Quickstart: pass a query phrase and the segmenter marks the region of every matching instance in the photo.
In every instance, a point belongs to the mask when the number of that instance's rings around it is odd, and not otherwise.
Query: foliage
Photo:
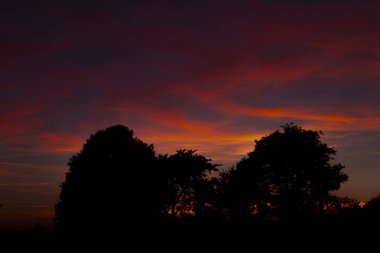
[[[65,181],[61,186],[60,202],[56,205],[56,215],[55,220],[57,227],[74,230],[96,226],[103,227],[112,226],[116,224],[129,224],[154,216],[156,211],[154,191],[156,192],[153,176],[155,154],[153,146],[145,143],[133,136],[133,131],[121,125],[117,125],[97,132],[88,139],[79,153],[71,158],[68,164],[70,168]]]
[[[217,170],[217,165],[211,163],[211,160],[206,158],[202,155],[196,154],[196,150],[178,150],[175,154],[170,156],[166,155],[158,157],[158,171],[160,171],[161,177],[166,186],[166,206],[165,213],[172,216],[182,216],[186,214],[192,215],[195,213],[199,213],[207,203],[209,194],[212,190],[211,182],[207,177],[212,172]]]

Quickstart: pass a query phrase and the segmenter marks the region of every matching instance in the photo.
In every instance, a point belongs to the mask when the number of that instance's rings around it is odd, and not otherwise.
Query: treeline
[[[61,187],[60,200],[56,206],[55,224],[58,231],[65,232],[108,231],[109,229],[154,226],[191,225],[271,224],[320,223],[366,223],[378,220],[380,207],[380,197],[376,197],[363,208],[357,200],[332,196],[330,192],[339,189],[342,183],[348,180],[348,176],[343,172],[344,166],[333,161],[337,151],[321,141],[322,132],[303,129],[293,124],[289,124],[255,142],[254,150],[226,171],[219,170],[219,165],[194,150],[181,149],[172,155],[156,155],[153,146],[145,143],[133,135],[133,131],[121,125],[111,127],[91,135],[80,152],[72,157],[69,162],[69,171]]]

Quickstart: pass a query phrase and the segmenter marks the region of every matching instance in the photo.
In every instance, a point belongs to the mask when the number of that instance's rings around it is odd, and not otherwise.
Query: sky
[[[254,140],[269,134],[289,122],[294,122],[306,129],[321,130],[325,133],[322,140],[338,150],[336,161],[343,163],[350,178],[336,194],[366,200],[380,193],[380,32],[379,1],[363,0],[251,0],[219,1],[203,0],[77,1],[25,1],[16,0],[3,2],[0,7],[0,204],[0,227],[51,222],[62,182],[68,169],[66,164],[71,156],[79,151],[90,134],[116,124],[123,124],[134,130],[135,136],[148,143],[153,143],[158,154],[171,154],[182,148],[197,149],[199,153],[228,168],[254,149]]]

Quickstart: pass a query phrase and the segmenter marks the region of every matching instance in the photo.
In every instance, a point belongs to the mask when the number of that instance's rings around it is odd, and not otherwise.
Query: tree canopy
[[[164,212],[172,216],[188,214],[192,214],[195,212],[201,212],[208,200],[211,185],[211,181],[207,178],[211,172],[216,171],[218,165],[212,164],[210,159],[208,159],[202,155],[197,154],[195,150],[178,150],[175,154],[170,156],[166,155],[158,157],[158,170],[165,183],[167,196],[166,197],[167,206]]]
[[[71,158],[68,164],[70,167],[65,180],[61,187],[60,201],[56,207],[56,215],[55,219],[57,226],[67,229],[74,229],[87,228],[91,226],[111,226],[115,224],[122,224],[126,225],[153,216],[155,197],[152,193],[156,192],[152,177],[155,159],[154,147],[145,143],[133,136],[133,131],[121,125],[117,125],[97,132],[88,139],[79,153]]]
[[[323,211],[323,203],[329,196],[330,191],[339,189],[341,184],[349,178],[341,170],[345,167],[338,163],[332,163],[336,153],[335,149],[322,142],[321,138],[322,132],[303,129],[293,124],[287,124],[280,130],[276,131],[256,142],[255,149],[239,162],[234,169],[229,172],[228,184],[225,191],[229,200],[226,204],[231,213],[255,213],[283,219],[318,213]]]

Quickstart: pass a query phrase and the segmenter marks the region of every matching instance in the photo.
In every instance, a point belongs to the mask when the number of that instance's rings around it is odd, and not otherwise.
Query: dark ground
[[[84,233],[74,233],[62,235],[54,231],[36,230],[30,232],[1,234],[1,245],[5,252],[19,252],[19,250],[37,252],[64,252],[82,250],[86,252],[101,250],[107,252],[141,252],[148,251],[181,252],[185,251],[202,252],[206,251],[259,252],[273,251],[290,252],[296,251],[305,252],[328,252],[332,250],[365,252],[371,248],[371,252],[377,252],[376,245],[380,237],[380,227],[378,223],[368,224],[352,223],[339,224],[335,223],[311,222],[303,223],[299,222],[286,224],[273,223],[250,225],[215,225],[211,226],[191,225],[183,225],[121,229],[113,231],[95,231]]]

